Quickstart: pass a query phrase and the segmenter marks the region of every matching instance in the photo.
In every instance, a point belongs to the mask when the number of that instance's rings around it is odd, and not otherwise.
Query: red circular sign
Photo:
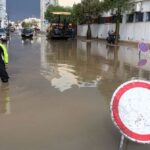
[[[133,80],[127,82],[123,84],[117,89],[113,95],[111,102],[111,113],[113,121],[115,124],[119,129],[121,133],[131,140],[134,141],[141,143],[150,143],[150,120],[149,116],[150,112],[150,82],[145,81],[141,80]]]

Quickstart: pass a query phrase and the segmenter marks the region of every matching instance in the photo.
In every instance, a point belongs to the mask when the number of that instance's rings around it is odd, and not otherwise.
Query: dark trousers
[[[4,63],[0,63],[0,77],[2,82],[8,82],[9,77],[5,67],[5,64]]]

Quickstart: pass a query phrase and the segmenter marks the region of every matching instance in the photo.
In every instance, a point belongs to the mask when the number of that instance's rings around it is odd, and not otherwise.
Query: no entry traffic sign
[[[136,142],[141,143],[150,143],[150,82],[141,80],[133,80],[125,83],[120,86],[115,92],[112,97],[111,104],[111,113],[113,121],[123,135],[129,139]]]

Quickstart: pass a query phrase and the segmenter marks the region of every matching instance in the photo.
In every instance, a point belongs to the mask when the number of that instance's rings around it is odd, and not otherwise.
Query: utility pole
[[[6,9],[6,0],[0,0],[0,15],[1,27],[4,27],[4,24],[6,20],[6,14],[7,16]]]
[[[51,5],[57,6],[59,4],[59,0],[40,0],[40,12],[41,26],[41,31],[44,31],[46,29],[44,28],[45,24],[44,22],[45,20],[45,13],[48,6]]]
[[[58,6],[59,5],[59,1],[57,0],[55,0],[55,5]]]
[[[40,0],[40,12],[41,26],[41,31],[44,31],[44,6],[45,0]]]

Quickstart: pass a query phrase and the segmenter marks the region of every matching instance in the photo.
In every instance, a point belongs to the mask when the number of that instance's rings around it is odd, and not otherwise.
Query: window
[[[111,16],[109,17],[100,17],[99,22],[100,24],[111,23],[112,23],[112,17]]]
[[[146,21],[150,21],[150,12],[146,12]]]
[[[117,16],[113,15],[112,20],[113,23],[117,22],[116,21],[116,17]]]
[[[134,20],[134,14],[128,14],[127,17],[127,21],[126,19],[127,23],[132,23]]]
[[[140,12],[136,12],[135,15],[135,22],[143,22],[143,19],[144,13]]]
[[[100,24],[109,23],[116,23],[116,15],[112,15],[114,16],[105,17],[101,17],[99,18],[99,22]],[[120,18],[120,23],[122,23],[122,15]]]
[[[105,23],[112,23],[112,16],[108,17],[105,17]]]
[[[113,15],[112,18],[112,23],[116,23],[117,16],[115,15]],[[120,23],[122,23],[123,18],[121,14],[120,19]]]
[[[102,24],[106,23],[105,22],[104,17],[100,17],[99,19],[99,23]]]

